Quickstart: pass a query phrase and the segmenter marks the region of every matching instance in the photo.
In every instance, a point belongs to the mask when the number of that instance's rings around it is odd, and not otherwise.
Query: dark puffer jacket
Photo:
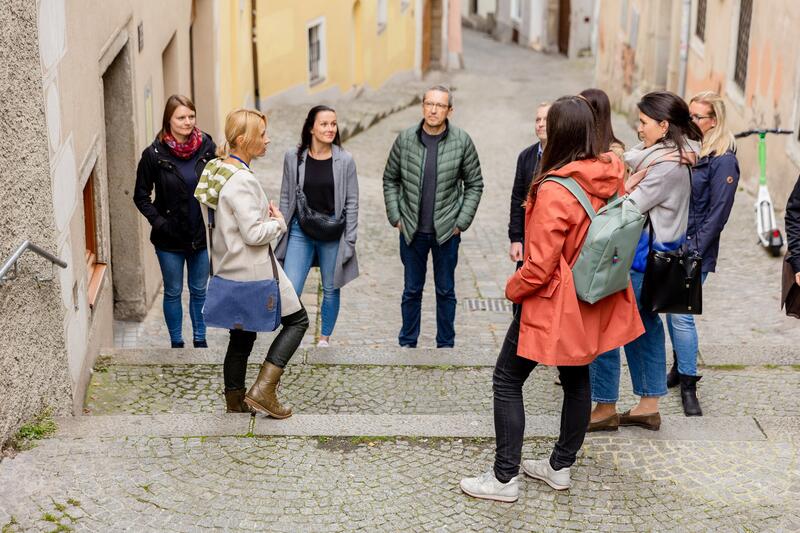
[[[438,145],[436,196],[434,208],[434,226],[437,242],[442,243],[451,237],[456,226],[462,233],[470,226],[478,208],[483,189],[483,181],[478,155],[472,140],[466,132],[447,123],[444,135]],[[423,173],[425,165],[426,148],[421,139],[422,121],[418,124],[400,133],[392,146],[383,177],[384,197],[388,220],[394,226],[401,221],[404,238],[409,245],[417,230],[420,212]]]
[[[690,249],[696,250],[702,258],[702,272],[714,272],[718,256],[721,233],[730,215],[740,175],[738,163],[734,152],[729,151],[724,154],[717,156],[712,155],[701,158],[693,168],[691,178],[692,192],[687,233],[687,238]]]
[[[798,179],[788,200],[785,215],[785,224],[787,239],[789,261],[795,273],[800,272],[800,176]]]
[[[194,197],[194,187],[190,187],[182,177],[176,166],[177,159],[170,152],[166,145],[157,139],[144,150],[138,165],[136,182],[133,199],[136,206],[152,226],[150,239],[154,246],[161,250],[173,252],[189,252],[206,248],[205,227],[199,210],[190,209],[190,202],[198,202]],[[209,134],[203,133],[203,138],[195,168],[196,176],[200,176],[207,162],[214,158],[216,146]],[[151,194],[155,188],[155,198],[151,200]]]

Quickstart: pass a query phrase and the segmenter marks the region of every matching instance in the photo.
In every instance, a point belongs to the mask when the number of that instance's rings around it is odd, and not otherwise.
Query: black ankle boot
[[[700,380],[702,376],[689,376],[680,374],[679,377],[681,388],[681,397],[685,416],[703,416],[702,410],[699,403],[696,392],[696,383]]]
[[[679,376],[677,368],[677,354],[673,349],[673,364],[670,370],[667,375],[667,387],[672,388],[676,387],[680,382]]]

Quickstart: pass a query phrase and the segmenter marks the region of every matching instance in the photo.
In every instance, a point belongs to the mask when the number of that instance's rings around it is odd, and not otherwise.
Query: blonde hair
[[[217,150],[217,157],[229,157],[231,149],[247,149],[252,144],[260,139],[261,135],[260,128],[262,121],[266,127],[267,122],[267,118],[265,114],[257,110],[244,108],[240,108],[232,111],[227,115],[225,123],[225,134],[226,142],[220,145]],[[241,144],[237,144],[237,139],[241,136],[243,137]]]
[[[705,133],[702,141],[701,158],[712,154],[721,155],[730,150],[735,150],[735,139],[731,131],[727,128],[725,104],[720,95],[712,91],[702,91],[691,98],[690,103],[701,103],[709,106],[712,110],[713,116],[716,120],[716,126]]]

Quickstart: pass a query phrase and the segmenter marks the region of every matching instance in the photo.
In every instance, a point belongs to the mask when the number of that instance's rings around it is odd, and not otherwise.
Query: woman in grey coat
[[[321,308],[322,322],[318,346],[327,348],[338,316],[341,287],[356,278],[359,273],[355,247],[357,235],[358,211],[358,182],[355,162],[350,154],[341,148],[335,110],[326,106],[315,106],[309,112],[302,129],[300,145],[285,154],[280,203],[280,210],[290,222],[288,231],[277,246],[276,255],[283,263],[284,269],[298,295],[302,292],[308,274],[312,266],[319,266],[323,285],[323,299]],[[325,241],[313,239],[302,230],[297,217],[297,187],[301,187],[310,208],[338,220],[344,212],[346,223],[339,240]]]

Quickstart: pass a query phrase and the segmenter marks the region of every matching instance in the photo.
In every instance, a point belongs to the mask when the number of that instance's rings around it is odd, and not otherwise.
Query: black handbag
[[[343,207],[340,217],[323,214],[311,208],[308,204],[306,196],[300,186],[299,172],[300,160],[298,158],[296,178],[296,211],[299,224],[304,233],[313,239],[321,241],[334,241],[339,240],[345,228],[346,222],[346,211]]]
[[[650,221],[649,238],[649,249],[640,297],[640,306],[645,310],[656,313],[689,314],[702,314],[702,259],[696,251],[689,250],[687,246],[671,251],[659,251],[652,248],[654,233],[652,221]],[[689,172],[691,185],[691,168]]]

